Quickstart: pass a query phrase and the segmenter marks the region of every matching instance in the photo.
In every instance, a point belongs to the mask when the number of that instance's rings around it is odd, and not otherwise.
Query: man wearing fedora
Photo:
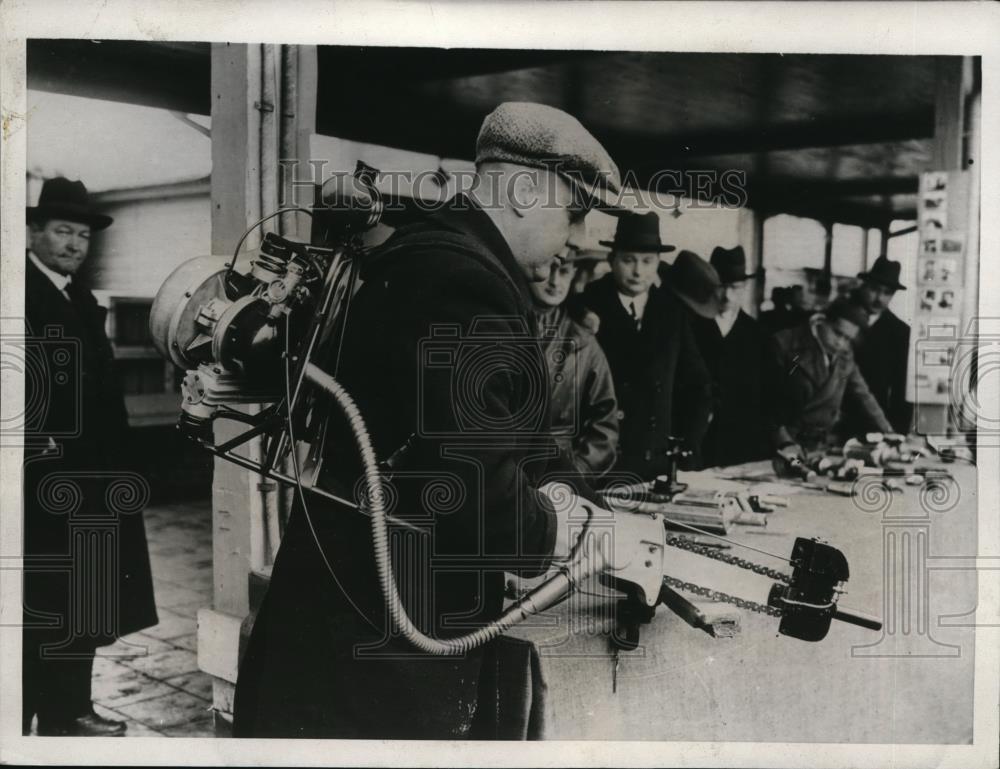
[[[864,429],[891,432],[892,428],[857,368],[853,355],[853,344],[867,326],[868,320],[863,308],[848,300],[841,299],[833,302],[823,311],[813,315],[807,323],[780,332],[771,338],[769,355],[775,382],[767,386],[772,447],[787,458],[803,457],[806,452],[820,449],[841,438],[836,431],[845,402],[853,400],[863,418]]]
[[[742,309],[750,280],[757,278],[760,272],[748,273],[745,254],[741,245],[730,249],[716,247],[710,257],[710,264],[718,275],[718,314],[711,318],[700,316],[694,317],[694,335],[712,379],[713,395],[713,417],[703,442],[702,462],[705,467],[732,465],[768,457],[769,450],[766,422],[762,415],[764,371],[767,336],[756,321]],[[711,285],[709,281],[704,281],[706,290]]]
[[[595,482],[615,464],[619,426],[613,381],[607,360],[594,334],[570,317],[566,302],[576,276],[578,262],[589,260],[588,254],[570,245],[561,263],[553,263],[548,281],[531,283],[529,287],[534,303],[536,320],[549,373],[552,431],[557,443],[571,458],[578,472],[591,482]]]
[[[853,297],[868,314],[869,328],[856,346],[855,357],[860,371],[872,393],[885,413],[895,432],[905,435],[910,431],[913,407],[906,399],[906,381],[909,353],[910,327],[889,309],[889,304],[897,291],[906,290],[899,280],[901,265],[880,255],[869,271],[858,274],[862,282]],[[848,432],[860,432],[862,421],[854,408],[845,415],[845,427]]]
[[[617,469],[650,479],[667,470],[668,437],[684,437],[686,445],[695,455],[691,462],[694,466],[710,413],[710,380],[695,343],[684,306],[671,294],[656,285],[661,254],[675,250],[661,242],[657,213],[649,212],[620,217],[614,240],[600,243],[610,247],[610,273],[588,285],[584,295],[585,303],[600,319],[597,335],[610,365],[619,405],[621,423]]]
[[[26,354],[43,376],[25,378],[24,539],[24,621],[22,667],[22,729],[28,735],[35,714],[39,736],[119,736],[126,724],[95,714],[91,700],[91,680],[95,651],[120,637],[158,623],[142,511],[118,514],[111,500],[115,473],[130,468],[129,432],[124,399],[114,368],[113,353],[104,329],[106,313],[80,279],[80,270],[88,255],[91,232],[109,227],[111,218],[96,211],[82,182],[58,178],[45,181],[36,207],[27,208],[28,244],[25,269]],[[54,491],[54,481],[70,491],[75,507],[67,511]],[[53,559],[68,566],[58,571],[33,566],[40,559]],[[78,549],[77,543],[107,536],[100,549]],[[87,617],[82,616],[81,600],[89,607]]]

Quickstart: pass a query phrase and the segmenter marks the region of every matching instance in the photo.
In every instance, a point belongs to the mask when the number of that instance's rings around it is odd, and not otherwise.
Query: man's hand
[[[595,313],[586,309],[578,322],[582,325],[595,335],[599,332],[600,324],[600,317]]]
[[[557,522],[557,531],[553,557],[562,560],[569,557],[580,536],[592,519],[597,509],[595,505],[576,494],[570,486],[564,483],[554,482],[545,484],[537,490],[548,499],[554,510]],[[613,514],[602,510],[608,517]]]
[[[619,579],[631,583],[640,589],[650,605],[654,605],[658,597],[664,571],[665,532],[662,519],[658,516],[613,511],[602,508],[578,496],[566,484],[552,483],[538,489],[552,502],[559,524],[554,557],[569,560],[567,567],[573,583],[578,584],[598,573],[607,572]]]
[[[791,464],[796,460],[801,461],[805,461],[805,451],[797,444],[793,443],[782,447],[777,451],[778,455],[784,459],[786,463]]]

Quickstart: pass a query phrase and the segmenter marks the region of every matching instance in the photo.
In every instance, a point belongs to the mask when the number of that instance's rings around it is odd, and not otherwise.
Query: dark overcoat
[[[910,326],[888,310],[884,310],[876,321],[862,335],[856,347],[855,357],[858,367],[870,390],[896,432],[906,434],[910,431],[913,407],[906,399],[906,380],[909,354]],[[845,410],[845,431],[855,435],[868,429],[862,415],[855,407]]]
[[[724,338],[715,320],[696,317],[692,319],[695,338],[712,380],[713,414],[702,447],[702,464],[706,467],[735,465],[768,457],[770,448],[763,408],[764,369],[767,337],[755,320],[741,310],[729,332]]]
[[[770,428],[773,445],[776,449],[787,443],[798,443],[809,450],[834,438],[839,441],[843,436],[833,434],[841,416],[844,399],[852,399],[864,417],[867,430],[891,431],[891,427],[860,373],[850,350],[838,354],[828,362],[808,323],[777,333],[770,341],[769,352],[775,385],[768,388]]]
[[[710,379],[694,339],[687,311],[673,295],[660,288],[651,289],[639,330],[621,303],[613,277],[609,274],[588,285],[584,295],[585,304],[601,318],[597,336],[611,367],[621,420],[617,470],[650,479],[666,471],[667,437],[673,435],[683,436],[694,455],[690,464],[696,467],[711,408]]]
[[[71,287],[72,302],[30,260],[26,260],[25,289],[26,327],[25,359],[25,454],[23,484],[26,644],[51,644],[63,651],[92,649],[158,622],[142,510],[149,493],[145,482],[133,469],[133,452],[123,394],[114,367],[112,348],[104,329],[106,313],[87,288]],[[44,630],[40,612],[54,617],[54,625]]]
[[[505,570],[537,575],[546,569],[556,538],[554,510],[536,488],[552,471],[557,477],[573,470],[550,436],[548,376],[532,318],[527,283],[505,241],[488,216],[467,199],[461,198],[424,222],[401,229],[364,265],[363,284],[351,302],[341,358],[319,361],[355,397],[380,460],[390,460],[393,470],[385,495],[391,513],[416,528],[391,525],[396,580],[410,618],[424,631],[446,637],[466,633],[501,613]],[[390,632],[375,568],[369,519],[355,510],[310,498],[294,508],[239,670],[234,709],[235,736],[445,739],[492,736],[475,725],[486,712],[480,674],[492,648],[481,648],[461,656],[427,657]],[[356,498],[361,468],[352,438],[338,418],[330,417],[324,485]]]

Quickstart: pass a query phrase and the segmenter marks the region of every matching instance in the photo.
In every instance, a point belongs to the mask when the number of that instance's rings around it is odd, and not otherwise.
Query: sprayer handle
[[[873,616],[854,610],[842,607],[838,605],[834,608],[833,618],[840,621],[855,625],[872,630],[877,631],[881,630],[883,625],[882,620]]]

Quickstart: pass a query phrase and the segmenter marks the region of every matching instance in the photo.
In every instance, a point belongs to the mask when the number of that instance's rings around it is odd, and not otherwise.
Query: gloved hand
[[[563,483],[549,483],[538,489],[552,505],[556,515],[557,531],[553,557],[567,573],[574,584],[580,584],[602,572],[617,571],[620,565],[633,561],[640,548],[640,541],[644,535],[648,538],[650,527],[654,530],[654,537],[663,538],[662,523],[647,516],[616,512],[597,505],[575,493],[572,488]],[[647,530],[641,533],[636,525]]]
[[[563,560],[570,558],[580,538],[596,517],[606,521],[613,518],[613,513],[601,508],[575,493],[573,489],[565,483],[551,482],[537,489],[550,503],[556,515],[557,527],[553,558]]]
[[[538,489],[551,501],[556,514],[558,528],[553,558],[564,560],[574,582],[578,583],[600,572],[611,572],[642,587],[645,593],[654,596],[658,595],[663,572],[662,566],[665,536],[662,520],[657,516],[608,510],[578,496],[566,484],[552,483]]]

